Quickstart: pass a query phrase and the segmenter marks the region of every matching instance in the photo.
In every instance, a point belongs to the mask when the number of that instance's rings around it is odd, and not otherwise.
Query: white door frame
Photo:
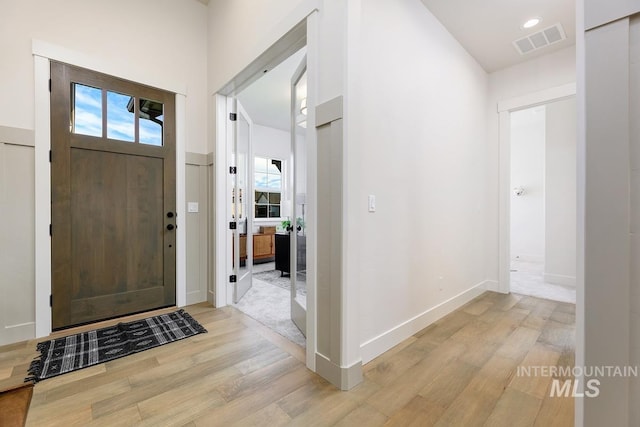
[[[510,293],[510,237],[511,191],[510,187],[511,163],[511,143],[510,139],[511,127],[510,116],[511,112],[546,104],[576,95],[576,83],[563,85],[498,102],[497,111],[499,115],[499,251],[498,292],[505,293]]]
[[[313,1],[307,10],[302,11],[303,15],[298,21],[289,19],[285,22],[293,22],[286,34],[265,51],[223,87],[212,95],[212,103],[215,107],[216,130],[215,135],[215,158],[219,160],[215,166],[215,272],[215,307],[222,307],[231,303],[232,285],[229,281],[229,272],[232,268],[231,253],[231,231],[228,226],[230,215],[232,179],[228,169],[231,161],[233,134],[228,118],[230,111],[228,99],[238,93],[260,77],[265,69],[271,69],[306,45],[307,49],[307,101],[308,107],[306,141],[309,146],[315,147],[316,142],[315,121],[315,108],[318,90],[318,81],[317,72],[319,51],[318,22],[318,7]],[[307,174],[309,210],[309,223],[307,238],[308,251],[307,268],[307,315],[306,366],[315,372],[316,336],[316,275],[315,250],[316,234],[315,213],[311,207],[316,204],[316,159],[315,150],[309,148],[307,162]]]

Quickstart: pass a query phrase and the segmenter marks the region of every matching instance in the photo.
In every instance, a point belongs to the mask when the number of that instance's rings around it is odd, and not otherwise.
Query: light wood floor
[[[36,384],[27,426],[108,426],[131,425],[168,426],[263,426],[297,425],[304,426],[431,426],[573,426],[573,400],[569,398],[549,398],[550,377],[517,377],[516,369],[518,365],[572,366],[574,362],[574,326],[575,306],[522,296],[485,293],[477,299],[410,338],[364,367],[364,382],[349,392],[341,392],[305,368],[303,350],[233,308],[213,309],[202,304],[186,308],[210,332]],[[0,382],[22,380],[35,353],[35,341],[0,347]]]

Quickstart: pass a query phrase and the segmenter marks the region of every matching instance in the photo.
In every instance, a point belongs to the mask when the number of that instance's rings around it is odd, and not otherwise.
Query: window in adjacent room
[[[254,179],[255,201],[255,218],[280,218],[282,183],[282,166],[283,162],[280,160],[260,157],[255,157],[254,162]]]

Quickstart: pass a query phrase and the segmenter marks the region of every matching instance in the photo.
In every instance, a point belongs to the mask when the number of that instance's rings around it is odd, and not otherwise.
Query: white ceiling
[[[575,44],[575,0],[421,0],[424,4],[487,72],[493,72]],[[513,46],[512,42],[525,36],[556,24],[560,23],[566,32],[567,39],[525,55],[520,55]],[[542,18],[542,22],[532,29],[525,30],[520,27],[527,19],[538,16]]]
[[[305,47],[288,58],[273,69],[261,77],[240,93],[237,97],[240,102],[254,123],[283,130],[290,131],[290,88],[292,76],[300,64],[306,51]]]

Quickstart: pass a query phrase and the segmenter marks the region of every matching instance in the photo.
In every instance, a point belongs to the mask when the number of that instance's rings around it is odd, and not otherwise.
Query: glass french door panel
[[[302,106],[306,105],[306,70],[296,85],[296,108],[298,113],[304,117],[299,118],[296,124],[294,158],[295,221],[296,257],[296,274],[292,278],[295,284],[295,300],[304,308],[306,308],[306,271],[307,247],[306,243],[307,195],[306,189],[307,177],[307,150],[305,138],[305,128],[301,127],[302,121],[306,121],[306,115],[301,112]]]
[[[291,92],[291,112],[292,130],[291,135],[293,159],[293,175],[292,179],[293,195],[293,209],[291,221],[292,228],[291,235],[290,259],[291,295],[291,319],[306,337],[306,300],[307,290],[306,271],[307,249],[306,239],[307,201],[307,150],[305,138],[307,121],[306,116],[307,111],[306,106],[307,89],[306,68],[306,56],[302,61],[292,78]]]
[[[253,244],[250,215],[251,216],[251,202],[253,194],[250,190],[251,169],[249,164],[251,160],[250,139],[250,121],[238,102],[237,107],[235,161],[236,159],[236,182],[234,190],[234,214],[237,224],[235,241],[239,250],[234,255],[234,268],[236,276],[236,282],[234,292],[234,302],[237,303],[251,287],[252,283]]]

